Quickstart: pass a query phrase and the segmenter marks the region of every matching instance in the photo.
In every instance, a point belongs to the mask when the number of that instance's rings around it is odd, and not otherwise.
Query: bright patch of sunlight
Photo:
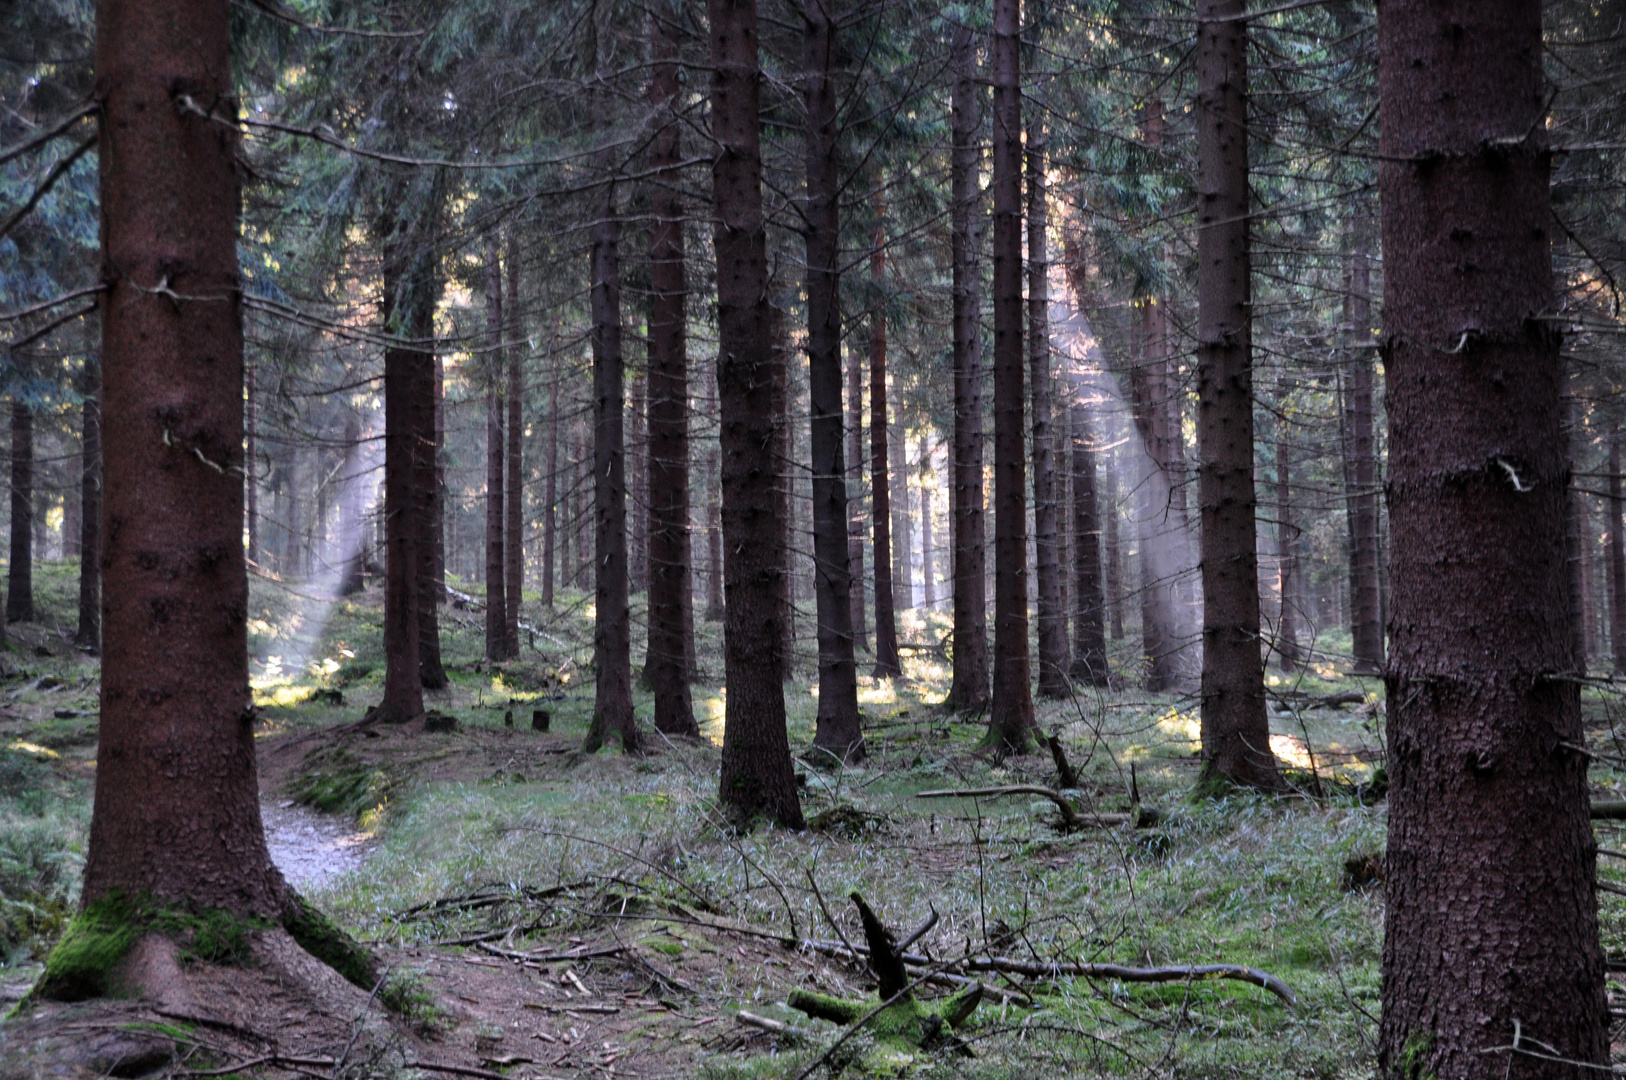
[[[272,623],[263,619],[249,619],[248,624],[248,632],[253,635],[271,638],[277,636],[278,630]]]
[[[59,759],[60,755],[57,751],[32,743],[19,740],[7,743],[7,749],[21,751],[39,757],[51,759]]]
[[[704,714],[699,724],[702,735],[719,748],[723,742],[726,706],[726,688],[722,688],[717,696],[699,702]]]
[[[872,680],[870,685],[860,687],[857,697],[860,704],[877,705],[894,704],[898,701],[892,678]]]
[[[1279,734],[1270,736],[1270,744],[1272,751],[1277,758],[1297,768],[1311,768],[1312,759],[1301,740],[1293,736]]]
[[[1273,687],[1282,685],[1284,681],[1282,677],[1278,675],[1266,675],[1266,684]]]
[[[1319,677],[1326,680],[1336,680],[1342,677],[1342,674],[1334,664],[1328,663],[1310,664],[1312,670]]]
[[[313,662],[308,666],[312,675],[319,677],[334,675],[340,668],[340,664],[337,658],[327,657],[319,661]]]
[[[1182,712],[1172,707],[1168,712],[1159,718],[1157,722],[1159,729],[1172,738],[1183,740],[1194,745],[1200,743],[1200,719],[1197,713],[1189,712]]]
[[[311,688],[283,683],[272,685],[256,685],[251,680],[251,688],[253,692],[253,703],[257,706],[293,707],[303,704],[310,698]]]

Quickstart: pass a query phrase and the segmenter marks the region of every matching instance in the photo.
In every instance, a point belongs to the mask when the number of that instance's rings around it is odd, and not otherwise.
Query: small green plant
[[[411,1022],[420,1034],[429,1034],[442,1029],[448,1016],[430,991],[421,973],[417,971],[392,971],[379,991],[379,1000],[391,1012]]]

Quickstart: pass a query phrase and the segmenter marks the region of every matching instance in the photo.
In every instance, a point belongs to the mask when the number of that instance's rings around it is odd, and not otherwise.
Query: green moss
[[[301,772],[289,782],[288,791],[295,801],[323,812],[340,813],[357,818],[386,804],[395,783],[386,771],[364,762],[348,751],[341,749],[317,751],[306,759]]]
[[[114,891],[94,902],[72,919],[62,937],[47,957],[45,974],[30,996],[56,1000],[73,1001],[102,996],[108,991],[111,972],[135,944],[140,932],[140,907],[120,891]]]
[[[326,964],[354,985],[370,992],[377,982],[379,972],[377,959],[368,950],[297,894],[293,893],[283,920],[283,927],[305,951]]]
[[[204,909],[195,912],[176,908],[162,908],[148,912],[149,925],[180,945],[182,959],[229,966],[243,966],[249,962],[251,955],[250,932],[269,928],[271,924],[263,919],[241,916],[222,909]]]

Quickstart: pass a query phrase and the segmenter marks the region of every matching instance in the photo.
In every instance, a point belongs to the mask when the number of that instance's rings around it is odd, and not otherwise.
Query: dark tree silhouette
[[[783,630],[778,579],[785,563],[777,523],[777,468],[770,451],[774,440],[765,227],[762,210],[757,10],[755,0],[708,0],[710,57],[712,62],[711,133],[718,149],[713,159],[714,238],[717,266],[718,383],[722,486],[722,529],[727,590],[724,630],[725,681],[728,688],[719,798],[734,818],[745,821],[760,814],[783,826],[801,829],[803,822],[789,750],[782,682]]]

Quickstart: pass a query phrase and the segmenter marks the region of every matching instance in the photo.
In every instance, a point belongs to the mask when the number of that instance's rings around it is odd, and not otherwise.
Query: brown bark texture
[[[1027,169],[1028,339],[1033,471],[1033,508],[1039,693],[1048,698],[1070,697],[1067,615],[1063,594],[1061,559],[1063,503],[1066,486],[1058,478],[1056,431],[1049,320],[1048,198],[1047,194],[1045,124],[1038,114],[1027,117],[1026,165]]]
[[[80,487],[80,564],[78,619],[74,642],[80,648],[95,654],[100,648],[101,539],[102,477],[102,454],[99,370],[88,363],[82,387],[83,394],[81,439],[82,449]]]
[[[892,545],[892,573],[895,609],[908,611],[913,608],[913,537],[912,500],[909,482],[910,471],[907,459],[907,436],[901,423],[894,423],[889,430],[888,446]]]
[[[505,609],[504,639],[505,653],[510,659],[520,655],[519,619],[523,602],[524,556],[523,540],[524,532],[523,410],[524,392],[523,351],[521,345],[525,336],[519,297],[520,274],[517,244],[510,242],[506,270],[507,287],[504,313],[509,345],[506,351],[506,446],[505,453],[503,570]]]
[[[687,659],[693,639],[689,486],[689,452],[684,211],[675,170],[681,159],[680,125],[673,111],[679,92],[679,29],[676,5],[669,0],[651,5],[651,51],[655,64],[651,85],[651,106],[663,122],[651,145],[651,167],[658,173],[650,189],[652,223],[649,236],[650,305],[648,347],[648,630],[644,676],[654,693],[654,727],[669,735],[699,736],[693,712]]]
[[[433,493],[425,487],[434,472],[433,354],[416,343],[430,330],[435,299],[429,288],[424,256],[411,233],[388,242],[384,262],[384,319],[387,332],[397,339],[385,347],[385,492],[386,568],[384,641],[386,656],[385,687],[377,718],[388,723],[405,723],[423,715],[421,664],[424,562],[430,558],[429,516]]]
[[[230,62],[230,10],[225,0],[109,0],[98,5],[95,56],[101,114],[103,441],[105,452],[104,642],[95,800],[81,902],[90,903],[116,889],[183,904],[275,918],[287,902],[286,886],[269,858],[261,826],[247,663],[247,587],[243,540],[243,379],[238,238],[237,116]],[[186,300],[173,301],[152,291],[165,282]]]
[[[252,564],[258,564],[262,557],[259,539],[259,523],[258,500],[259,486],[257,436],[258,402],[256,379],[256,370],[252,364],[246,364],[245,415],[245,480],[246,502],[247,560]]]
[[[632,700],[626,514],[626,468],[624,438],[624,392],[619,253],[620,222],[614,183],[606,183],[598,221],[593,225],[592,236],[593,469],[594,579],[595,599],[594,642],[595,696],[593,717],[584,742],[584,752],[594,753],[613,736],[626,754],[638,752],[639,742]]]
[[[5,616],[7,623],[32,621],[34,617],[32,586],[32,564],[34,521],[33,489],[34,471],[33,413],[23,401],[13,401],[10,412],[10,514],[9,559]]]
[[[855,649],[870,652],[865,596],[864,539],[866,528],[863,495],[863,370],[864,360],[861,350],[854,348],[849,351],[847,370],[847,453],[850,484],[848,492],[849,527],[850,603]]]
[[[1626,509],[1622,488],[1620,434],[1613,431],[1608,438],[1608,498],[1607,502],[1608,542],[1607,578],[1610,596],[1610,637],[1614,674],[1626,674],[1626,533],[1623,529],[1623,513]]]
[[[1276,532],[1280,605],[1275,645],[1280,669],[1284,674],[1294,674],[1301,658],[1297,638],[1297,569],[1298,530],[1293,520],[1291,496],[1291,467],[1289,454],[1287,421],[1289,391],[1285,379],[1278,390],[1275,457]]]
[[[551,610],[554,604],[556,551],[558,532],[558,509],[559,385],[560,377],[558,356],[554,355],[550,358],[552,366],[546,427],[547,434],[546,473],[543,517],[544,541],[542,572],[542,603]]]
[[[1357,250],[1351,256],[1348,288],[1350,365],[1347,417],[1351,514],[1351,570],[1350,579],[1354,667],[1356,674],[1382,674],[1384,665],[1384,647],[1379,578],[1378,472],[1374,433],[1374,378],[1370,326],[1370,261],[1365,251]]]
[[[1019,48],[1020,0],[994,0],[991,50],[993,87],[992,138],[994,385],[995,631],[992,700],[985,744],[997,753],[1020,753],[1029,745],[1036,727],[1032,697],[1028,631],[1026,495],[1022,225],[1022,144]]]
[[[981,153],[977,140],[981,121],[981,92],[977,82],[977,38],[969,24],[954,25],[951,42],[954,79],[951,102],[951,249],[954,411],[951,471],[953,663],[948,708],[963,713],[979,713],[989,705],[989,658],[986,623],[986,530],[983,483],[984,437],[982,396],[980,251],[981,194],[978,176]]]
[[[430,394],[429,421],[433,430],[426,451],[417,461],[419,505],[424,515],[422,526],[425,542],[419,573],[419,669],[421,686],[426,689],[443,689],[449,684],[441,656],[438,613],[445,596],[445,552],[443,472],[441,461],[445,443],[444,414],[443,367],[439,355],[432,353],[429,362]],[[414,309],[413,336],[421,340],[432,338],[434,302],[430,302]],[[438,295],[438,287],[420,278],[420,286],[432,296]],[[319,529],[325,520],[324,508],[319,504],[314,522]],[[314,559],[317,545],[313,544],[310,548]]]
[[[878,223],[870,260],[870,273],[874,308],[870,318],[870,435],[872,550],[874,577],[876,639],[873,678],[893,678],[901,675],[893,594],[890,479],[888,444],[887,366],[887,334],[884,296],[885,258],[884,224]],[[877,218],[884,223],[884,202],[876,198]]]
[[[1578,686],[1571,680],[1562,528],[1569,467],[1561,428],[1562,363],[1558,333],[1552,324],[1551,218],[1542,57],[1542,5],[1536,0],[1385,0],[1379,18],[1384,346],[1390,449],[1387,491],[1391,541],[1391,649],[1387,674],[1389,802],[1379,1068],[1385,1078],[1579,1080],[1607,1069],[1610,1055],[1585,759]],[[1547,1057],[1503,1050],[1517,1040]]]
[[[711,134],[719,150],[713,159],[714,239],[717,267],[718,387],[726,596],[724,631],[725,682],[728,688],[719,795],[730,816],[741,823],[761,815],[786,828],[804,826],[789,749],[782,681],[783,631],[778,578],[785,566],[776,496],[777,473],[770,449],[773,443],[766,245],[761,188],[759,43],[756,0],[708,0],[710,57],[712,62]]]
[[[1269,742],[1262,669],[1255,514],[1248,175],[1246,26],[1242,0],[1198,0],[1198,325],[1197,330],[1199,485],[1203,623],[1201,738],[1205,779],[1272,789],[1280,784]]]
[[[934,609],[937,601],[936,591],[932,493],[937,483],[937,477],[932,464],[932,447],[927,435],[922,434],[919,441],[921,554],[922,603],[929,610]]]
[[[819,690],[814,745],[845,762],[861,754],[863,743],[856,682],[850,557],[847,538],[848,502],[843,436],[840,284],[837,89],[835,82],[837,0],[803,0],[805,104],[807,116],[807,182],[806,283],[813,553]]]
[[[486,589],[485,654],[488,661],[508,660],[507,633],[507,605],[504,549],[505,533],[505,501],[503,372],[505,351],[502,347],[504,319],[503,291],[499,249],[495,238],[487,238],[486,322],[488,341],[485,367],[486,399],[485,583]]]
[[[1071,442],[1072,522],[1075,593],[1073,604],[1074,630],[1071,677],[1090,686],[1108,686],[1110,672],[1107,657],[1105,631],[1105,599],[1101,544],[1101,513],[1098,496],[1095,442],[1083,388],[1075,380],[1068,402]]]

